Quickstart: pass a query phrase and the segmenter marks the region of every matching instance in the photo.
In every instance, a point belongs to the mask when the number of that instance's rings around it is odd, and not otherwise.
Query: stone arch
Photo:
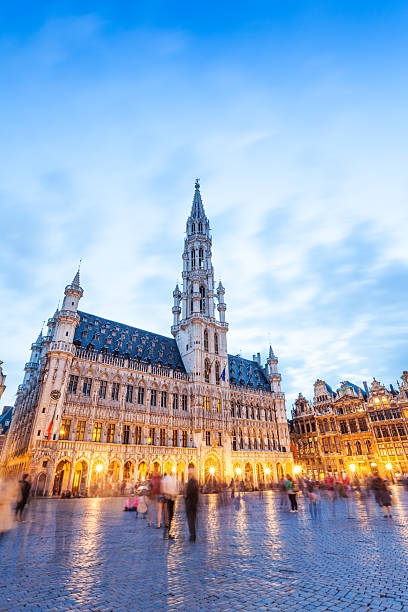
[[[233,478],[236,479],[240,481],[243,479],[244,471],[242,463],[240,461],[236,461],[233,465]]]
[[[119,480],[120,476],[120,472],[121,462],[116,458],[115,458],[110,461],[108,468],[108,475],[107,477],[109,482],[113,483],[117,483]]]
[[[152,462],[151,467],[151,471],[153,472],[157,471],[157,473],[161,474],[162,472],[162,470],[160,462],[156,459]]]
[[[284,470],[282,464],[279,462],[277,462],[276,466],[276,470],[277,480],[279,480],[284,477]]]
[[[132,459],[128,459],[124,462],[123,471],[123,480],[125,481],[129,481],[134,480],[135,472],[135,461]]]
[[[148,473],[148,466],[147,461],[143,460],[139,462],[138,469],[138,481],[143,482],[147,479]]]
[[[204,483],[212,488],[215,488],[217,484],[221,480],[222,476],[221,469],[221,464],[220,460],[216,454],[209,454],[206,459],[204,463]]]
[[[86,493],[87,483],[87,479],[89,467],[89,463],[87,459],[83,458],[75,462],[72,490],[73,495],[81,495]]]
[[[246,462],[244,467],[244,471],[245,485],[248,488],[253,488],[254,486],[254,473],[252,464],[250,462]]]
[[[33,488],[34,494],[34,495],[38,496],[42,496],[46,493],[46,489],[47,473],[43,471],[42,471],[36,475]]]
[[[71,460],[67,458],[64,458],[59,460],[56,466],[52,494],[55,495],[61,495],[62,492],[67,489],[70,472],[72,468]]]
[[[261,462],[257,462],[256,465],[256,474],[258,487],[263,487],[265,484],[265,477],[264,470],[263,466]]]
[[[286,462],[285,467],[285,475],[288,474],[292,476],[293,468],[293,466],[291,462]]]
[[[169,459],[164,463],[164,475],[170,475],[175,473],[176,471],[176,466],[173,460]]]
[[[180,483],[184,483],[185,481],[185,465],[184,461],[179,461],[177,464],[177,479]]]

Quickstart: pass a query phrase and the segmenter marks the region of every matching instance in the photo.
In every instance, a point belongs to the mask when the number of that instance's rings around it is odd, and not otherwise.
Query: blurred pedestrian
[[[190,468],[188,472],[189,476],[185,489],[185,505],[188,524],[190,536],[190,541],[196,542],[196,522],[197,510],[199,498],[199,486],[197,481],[194,476],[194,469]]]
[[[371,484],[377,504],[383,509],[384,518],[392,518],[391,508],[392,502],[392,495],[388,485],[386,481],[380,477],[379,473],[377,472],[374,477]]]
[[[290,512],[292,513],[294,512],[298,512],[298,508],[296,496],[297,492],[294,481],[293,480],[289,474],[288,473],[287,478],[285,485],[291,506]]]
[[[15,498],[15,481],[7,480],[0,479],[0,538],[8,531],[12,528],[12,505]]]
[[[178,489],[176,480],[173,474],[166,474],[166,476],[162,479],[161,484],[161,494],[163,497],[163,501],[165,513],[165,527],[163,537],[165,539],[174,539],[174,535],[171,534],[171,527],[174,511],[174,506],[176,497],[178,493]]]
[[[31,483],[29,481],[29,474],[25,473],[22,478],[19,482],[19,488],[16,507],[15,510],[15,514],[16,520],[23,522],[23,512],[28,500],[31,487]]]

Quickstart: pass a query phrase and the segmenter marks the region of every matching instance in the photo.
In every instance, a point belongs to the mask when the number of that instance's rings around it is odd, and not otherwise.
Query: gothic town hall
[[[78,273],[66,288],[62,307],[48,321],[48,330],[45,336],[41,333],[31,347],[31,357],[25,368],[23,383],[19,386],[13,419],[3,451],[2,463],[6,474],[32,473],[33,492],[41,495],[58,495],[67,490],[73,493],[91,494],[100,487],[113,488],[124,481],[143,480],[148,472],[157,467],[161,473],[173,472],[181,483],[186,479],[189,466],[194,466],[201,483],[228,481],[234,476],[254,487],[276,480],[285,472],[293,470],[284,397],[281,389],[276,357],[271,347],[266,365],[262,366],[259,354],[251,360],[228,354],[225,290],[221,282],[215,287],[211,252],[212,240],[197,181],[190,215],[187,221],[183,260],[182,289],[177,285],[174,291],[172,337],[167,337],[82,311],[79,304],[83,294]]]

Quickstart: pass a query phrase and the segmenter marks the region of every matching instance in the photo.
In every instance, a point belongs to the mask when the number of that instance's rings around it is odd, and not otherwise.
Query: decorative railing
[[[124,453],[128,455],[137,454],[163,454],[170,455],[197,454],[197,449],[192,447],[180,447],[148,445],[123,444],[119,443],[108,443],[85,441],[59,440],[38,440],[36,443],[36,448],[42,450],[57,450],[69,451],[73,450],[81,452],[91,451],[96,452],[101,452]]]
[[[55,341],[51,343],[50,348],[51,351],[62,351],[67,352],[71,354],[75,354],[75,346],[71,343],[64,341]]]

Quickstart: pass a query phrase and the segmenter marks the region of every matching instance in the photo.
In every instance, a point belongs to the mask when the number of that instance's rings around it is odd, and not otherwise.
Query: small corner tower
[[[281,375],[278,371],[277,363],[278,365],[278,359],[275,355],[273,351],[272,346],[269,346],[269,353],[267,361],[267,373],[271,386],[271,390],[274,392],[281,392]]]

